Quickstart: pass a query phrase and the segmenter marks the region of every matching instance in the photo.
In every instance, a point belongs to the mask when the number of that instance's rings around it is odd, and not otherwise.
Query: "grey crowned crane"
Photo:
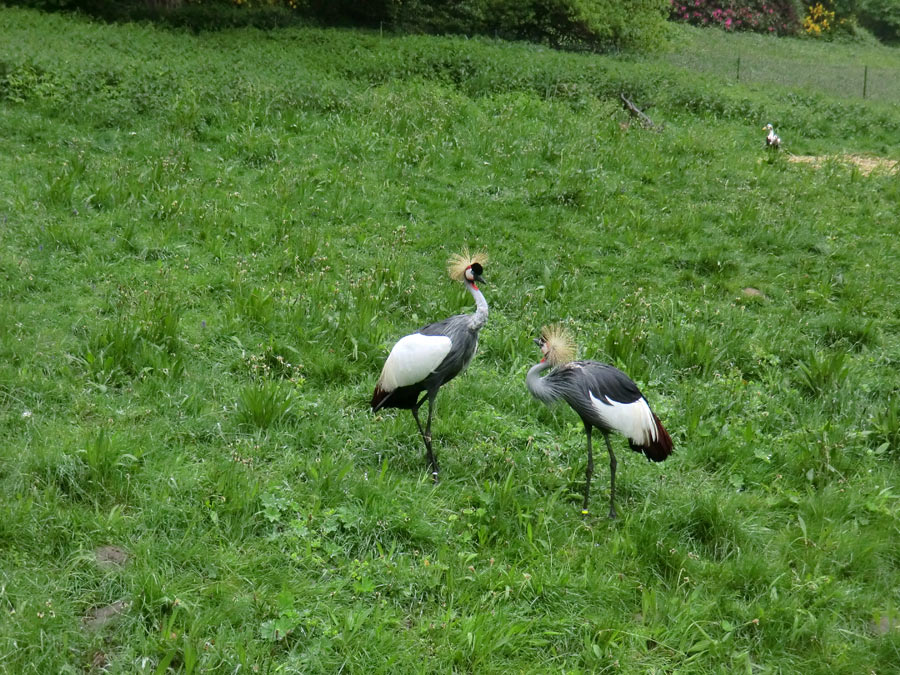
[[[780,149],[781,141],[780,137],[775,133],[773,125],[769,123],[762,129],[768,132],[766,139],[766,147],[770,149],[776,150]]]
[[[485,253],[469,254],[467,250],[461,255],[453,256],[448,262],[448,271],[452,279],[463,282],[475,300],[476,310],[473,314],[460,314],[425,326],[415,332],[400,339],[393,347],[384,365],[371,401],[372,412],[385,408],[410,409],[426,447],[426,458],[434,480],[438,480],[438,464],[432,447],[431,430],[434,402],[439,389],[466,368],[476,352],[479,331],[485,325],[488,315],[488,305],[476,282],[482,282],[483,265],[488,261]],[[418,409],[428,400],[428,416],[424,431],[419,419]]]
[[[615,520],[615,478],[617,462],[608,435],[614,431],[625,435],[633,451],[642,453],[650,460],[658,462],[665,460],[673,451],[672,439],[634,382],[622,371],[610,365],[590,360],[572,361],[575,349],[571,336],[563,327],[543,327],[540,337],[535,339],[543,355],[541,361],[529,370],[526,380],[527,387],[534,397],[548,405],[562,399],[578,413],[584,423],[588,454],[582,514],[587,515],[590,485],[593,469],[592,428],[596,427],[603,433],[610,459],[610,518]],[[540,373],[552,368],[543,378]]]

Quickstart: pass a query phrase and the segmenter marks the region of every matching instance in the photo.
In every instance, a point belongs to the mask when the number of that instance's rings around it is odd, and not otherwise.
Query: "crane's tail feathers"
[[[372,412],[377,412],[382,409],[392,408],[405,409],[411,409],[420,407],[419,395],[423,391],[416,386],[399,387],[395,389],[388,390],[380,383],[376,385],[371,404]]]
[[[653,413],[653,419],[656,426],[656,438],[651,440],[647,445],[637,445],[633,442],[629,440],[629,444],[632,450],[636,452],[642,452],[648,459],[656,462],[660,462],[666,459],[673,451],[673,443],[670,436],[655,413]]]
[[[371,406],[372,412],[377,412],[386,402],[392,392],[384,390],[377,384],[370,404]]]

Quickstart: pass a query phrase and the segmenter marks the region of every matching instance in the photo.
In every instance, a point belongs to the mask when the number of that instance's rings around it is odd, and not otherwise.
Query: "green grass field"
[[[666,61],[696,71],[717,75],[726,83],[740,82],[753,83],[761,87],[778,87],[777,95],[783,95],[788,86],[794,95],[819,92],[840,98],[857,99],[869,99],[885,103],[900,104],[900,50],[886,48],[875,42],[860,41],[855,43],[836,44],[829,41],[786,39],[751,33],[731,33],[680,26],[667,50]]]
[[[900,306],[897,223],[900,175],[881,170],[868,175],[833,158],[818,168],[789,162],[789,154],[865,154],[900,160],[898,105],[720,80],[682,70],[667,54],[638,58],[564,54],[525,44],[314,29],[193,34],[0,8],[0,494],[0,671],[12,673],[316,672],[627,673],[891,673],[900,670]],[[637,381],[674,437],[676,454],[662,465],[648,464],[617,437],[619,521],[605,519],[609,471],[599,452],[590,518],[579,516],[585,457],[582,424],[569,408],[545,409],[524,388],[525,371],[539,358],[532,340],[543,324],[559,321],[576,332],[581,355],[618,364]],[[446,258],[466,246],[489,251],[484,290],[492,311],[473,365],[439,394],[433,431],[443,482],[430,484],[416,427],[405,410],[371,415],[367,403],[390,345],[422,324],[473,308],[468,294],[445,275]],[[658,134],[631,124],[617,99],[623,91],[666,128]],[[786,150],[772,158],[762,148],[764,123],[775,123]],[[814,43],[770,43],[774,49],[816,54]],[[870,47],[888,64],[897,53]]]

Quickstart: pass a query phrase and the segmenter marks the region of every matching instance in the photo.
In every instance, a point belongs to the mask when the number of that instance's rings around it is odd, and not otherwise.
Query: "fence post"
[[[867,95],[867,83],[868,67],[866,64],[864,67],[864,73],[863,94],[863,98],[865,99]]]

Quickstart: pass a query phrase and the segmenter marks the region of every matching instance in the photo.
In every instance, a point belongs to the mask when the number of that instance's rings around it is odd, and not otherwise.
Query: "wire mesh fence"
[[[674,54],[669,57],[674,64],[701,72],[711,73],[730,80],[748,83],[769,83],[796,90],[819,91],[835,97],[864,99],[888,103],[900,103],[900,69],[853,64],[801,63],[795,60],[781,59],[751,54],[736,54],[729,56],[711,53],[695,52]]]

